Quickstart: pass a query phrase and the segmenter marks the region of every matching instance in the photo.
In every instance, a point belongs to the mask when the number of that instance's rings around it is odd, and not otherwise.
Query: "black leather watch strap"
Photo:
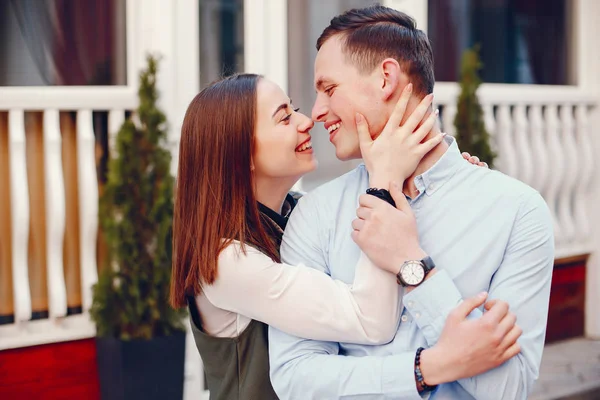
[[[421,260],[425,268],[425,276],[432,270],[435,268],[435,264],[431,257],[429,255]]]
[[[372,188],[368,188],[365,193],[372,195],[385,201],[392,205],[394,207],[396,207],[396,204],[393,198],[388,190],[384,189]]]

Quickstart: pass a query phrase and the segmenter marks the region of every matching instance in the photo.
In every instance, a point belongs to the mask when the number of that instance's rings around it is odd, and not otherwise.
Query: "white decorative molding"
[[[562,245],[565,240],[558,213],[558,197],[560,192],[564,174],[564,165],[565,163],[560,141],[559,132],[560,126],[558,116],[558,109],[556,105],[552,104],[546,106],[544,114],[548,157],[553,161],[553,175],[547,187],[545,199],[554,218],[554,227],[555,241],[558,246]]]
[[[0,110],[18,109],[37,110],[51,109],[68,110],[75,110],[85,108],[104,110],[116,108],[129,109],[135,108],[137,104],[137,95],[136,90],[125,87],[74,87],[0,87]]]
[[[534,178],[531,183],[531,186],[540,192],[545,198],[545,192],[547,179],[551,176],[551,168],[544,138],[544,129],[542,113],[542,107],[539,105],[534,105],[530,107],[529,114],[530,123],[529,132],[531,147],[530,153],[534,167]]]
[[[533,184],[534,176],[534,167],[532,161],[532,154],[531,147],[529,143],[529,122],[527,116],[526,106],[521,104],[514,107],[514,147],[518,166],[517,171],[517,178],[531,186]]]
[[[578,160],[579,156],[575,141],[573,110],[572,104],[563,104],[560,108],[559,114],[561,122],[561,133],[560,138],[564,157],[563,180],[558,200],[558,211],[562,229],[566,243],[572,243],[575,239],[577,227],[575,226],[573,205],[572,200],[576,194],[575,190],[581,176],[578,172]]]
[[[79,208],[80,256],[82,303],[84,313],[88,311],[92,304],[92,286],[97,282],[98,278],[96,255],[98,223],[98,183],[96,170],[95,141],[92,110],[84,109],[77,112],[77,151]]]
[[[588,240],[591,233],[587,204],[591,187],[595,183],[593,182],[594,172],[594,154],[590,134],[588,114],[588,107],[584,105],[578,105],[575,112],[576,120],[576,135],[579,163],[580,165],[578,173],[580,177],[578,184],[575,190],[574,202],[575,206],[575,218],[577,226],[577,235],[579,240]]]
[[[496,119],[497,131],[498,154],[495,163],[498,170],[510,176],[517,177],[518,170],[517,165],[518,160],[516,154],[512,129],[513,129],[513,124],[510,105],[506,104],[501,104],[498,108],[497,121]]]
[[[63,247],[65,227],[65,192],[62,168],[62,141],[58,109],[46,109],[43,115],[43,134],[45,186],[46,224],[46,259],[48,290],[48,304],[50,318],[66,316],[67,308],[66,290],[63,267]]]
[[[11,244],[12,256],[12,278],[14,305],[14,316],[16,324],[30,320],[32,312],[28,268],[28,246],[30,217],[28,184],[26,158],[26,150],[24,118],[24,109],[11,109],[8,115],[10,190],[11,226],[12,240]]]
[[[497,152],[498,147],[497,142],[496,128],[497,130],[494,114],[493,104],[485,103],[487,104],[482,104],[482,108],[484,115],[484,123],[487,130],[490,136],[490,145],[493,151]]]

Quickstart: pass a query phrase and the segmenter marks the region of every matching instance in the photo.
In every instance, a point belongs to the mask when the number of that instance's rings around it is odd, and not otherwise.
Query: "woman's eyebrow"
[[[292,101],[293,100],[289,99],[289,103],[283,103],[278,106],[274,112],[272,116],[272,118],[281,110],[287,108],[291,103],[292,105]]]

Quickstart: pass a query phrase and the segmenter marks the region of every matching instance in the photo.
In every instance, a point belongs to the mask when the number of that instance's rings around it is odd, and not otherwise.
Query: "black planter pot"
[[[171,336],[142,340],[124,341],[108,337],[96,337],[97,353],[97,360],[101,394],[101,400],[133,400],[137,399],[152,400],[181,400],[183,396],[184,368],[185,356],[185,331]]]

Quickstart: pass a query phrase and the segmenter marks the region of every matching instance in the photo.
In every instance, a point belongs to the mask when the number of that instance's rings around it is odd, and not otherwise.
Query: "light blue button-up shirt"
[[[453,138],[447,138],[449,148],[433,167],[414,179],[420,195],[409,201],[417,220],[421,246],[434,260],[440,271],[409,294],[400,293],[402,315],[395,338],[389,344],[374,346],[314,341],[288,335],[273,328],[269,331],[271,380],[279,397],[286,400],[369,399],[420,399],[414,376],[414,360],[417,347],[432,347],[439,338],[448,313],[463,299],[488,290],[491,297],[507,301],[523,332],[520,339],[521,353],[497,368],[475,377],[441,385],[429,398],[438,399],[525,399],[538,376],[545,336],[554,253],[553,224],[548,208],[539,193],[522,183],[498,172],[474,166],[463,159]],[[309,265],[347,283],[352,283],[360,251],[350,236],[359,196],[368,188],[368,174],[363,164],[354,170],[318,188],[302,198],[293,213],[286,229],[281,250],[285,263]],[[477,319],[482,313],[476,309],[470,316]],[[308,292],[306,296],[319,296]]]

